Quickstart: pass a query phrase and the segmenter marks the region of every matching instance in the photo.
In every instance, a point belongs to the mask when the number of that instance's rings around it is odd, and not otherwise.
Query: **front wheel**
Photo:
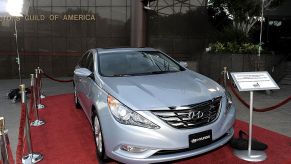
[[[101,126],[98,118],[97,114],[94,114],[93,118],[94,138],[96,149],[97,156],[99,159],[99,160],[103,161],[107,159],[105,152],[103,138]]]

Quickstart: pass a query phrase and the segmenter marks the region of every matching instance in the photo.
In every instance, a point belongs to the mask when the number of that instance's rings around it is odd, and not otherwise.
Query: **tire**
[[[108,159],[105,153],[104,143],[102,131],[100,123],[98,117],[96,113],[94,113],[92,119],[93,129],[93,133],[95,144],[96,151],[96,155],[99,160],[104,162]]]
[[[81,109],[81,104],[80,106],[79,100],[77,96],[77,93],[75,85],[74,88],[74,100],[75,106],[77,109]]]

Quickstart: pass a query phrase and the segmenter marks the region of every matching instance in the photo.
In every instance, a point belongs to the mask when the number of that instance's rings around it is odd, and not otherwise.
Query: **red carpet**
[[[96,158],[93,138],[90,126],[82,110],[75,109],[73,102],[73,94],[64,94],[66,95],[51,96],[44,99],[43,103],[46,107],[45,109],[40,111],[40,118],[46,121],[46,126],[31,128],[34,152],[39,152],[44,155],[44,159],[41,164],[95,164],[99,162]],[[286,136],[281,135],[259,127],[254,126],[254,138],[267,144],[269,148],[266,151],[268,159],[260,163],[270,164],[291,164],[291,138]],[[188,159],[177,161],[174,163],[179,163],[192,164],[196,163],[213,164],[219,163],[228,164],[240,164],[249,163],[239,159],[232,154],[232,149],[228,146],[224,146],[209,153]],[[248,124],[241,121],[236,121],[235,130],[237,132],[241,129],[248,132]]]

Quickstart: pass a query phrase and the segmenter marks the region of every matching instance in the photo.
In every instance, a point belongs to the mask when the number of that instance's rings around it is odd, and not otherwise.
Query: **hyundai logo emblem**
[[[215,109],[215,106],[213,105],[211,105],[209,106],[210,110]]]
[[[188,118],[191,119],[198,119],[203,117],[204,113],[201,111],[190,111],[188,114]]]

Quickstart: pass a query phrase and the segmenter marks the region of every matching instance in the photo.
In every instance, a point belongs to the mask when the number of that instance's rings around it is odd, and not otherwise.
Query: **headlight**
[[[159,129],[160,127],[149,120],[142,116],[141,115],[125,106],[113,97],[109,95],[108,94],[107,100],[108,106],[112,114],[117,121],[122,124],[138,126],[146,128],[155,129]]]
[[[226,96],[226,114],[230,109],[231,108],[233,101],[232,103],[232,98],[230,93],[227,91],[225,92]]]

